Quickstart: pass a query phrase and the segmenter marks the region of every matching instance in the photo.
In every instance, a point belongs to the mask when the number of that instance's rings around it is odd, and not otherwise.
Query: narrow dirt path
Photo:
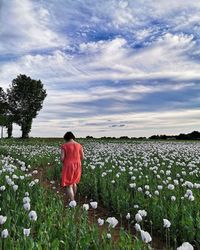
[[[38,173],[33,175],[35,176],[34,177],[39,179],[40,180],[40,184],[45,188],[51,189],[54,192],[58,194],[63,202],[64,206],[68,205],[67,197],[65,189],[61,187],[60,183],[57,180],[49,181],[45,172],[45,168],[37,168]],[[90,224],[97,224],[98,217],[99,218],[106,220],[109,216],[113,217],[114,215],[104,207],[103,206],[100,201],[99,203],[98,201],[98,205],[96,210],[95,211],[90,207],[88,211],[88,220]],[[113,242],[117,245],[118,239],[119,241],[120,227],[123,226],[128,232],[128,224],[126,220],[122,220],[116,216],[119,222],[117,226],[112,231],[112,238]],[[157,238],[155,239],[154,237],[152,245],[153,249],[158,250],[165,250],[163,241]],[[76,201],[78,205],[82,206],[84,203],[89,204],[90,202],[91,201],[87,199],[87,197],[84,198],[80,196],[80,193],[77,193]],[[103,232],[103,230],[107,231],[107,223],[104,222],[104,225],[100,227],[100,232]],[[129,229],[129,231],[134,238],[135,232],[135,228],[134,230],[133,224]]]

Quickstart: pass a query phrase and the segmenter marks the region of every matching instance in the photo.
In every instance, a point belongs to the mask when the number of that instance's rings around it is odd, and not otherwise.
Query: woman
[[[67,187],[67,193],[71,201],[75,199],[75,195],[77,191],[77,186],[76,184],[80,182],[81,174],[82,170],[81,161],[82,161],[84,157],[83,148],[80,144],[75,141],[75,137],[72,132],[67,132],[64,136],[65,143],[61,146],[61,160],[63,164],[62,171],[62,184],[61,182],[62,187]]]

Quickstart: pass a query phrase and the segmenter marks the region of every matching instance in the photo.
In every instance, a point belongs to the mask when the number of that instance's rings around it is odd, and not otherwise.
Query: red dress
[[[62,174],[62,183],[61,183],[63,187],[71,185],[80,182],[80,180],[82,169],[81,163],[82,155],[82,148],[81,144],[74,142],[70,142],[63,144],[60,148],[64,150],[65,156],[63,161]]]

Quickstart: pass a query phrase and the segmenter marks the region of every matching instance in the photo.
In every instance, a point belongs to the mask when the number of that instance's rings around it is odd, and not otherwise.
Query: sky
[[[78,138],[90,135],[98,137],[105,136],[149,136],[155,134],[173,134],[186,133],[200,128],[200,0],[194,0],[101,0],[97,1],[91,0],[0,0],[0,86],[6,90],[17,75],[25,74],[36,80],[40,79],[44,85],[48,95],[44,101],[43,108],[33,122],[30,136],[49,137],[63,136],[66,131],[72,131]],[[21,132],[19,127],[15,125],[13,136],[19,136]]]

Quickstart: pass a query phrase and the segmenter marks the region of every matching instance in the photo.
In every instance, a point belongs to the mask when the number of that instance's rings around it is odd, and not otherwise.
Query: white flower
[[[15,192],[18,188],[18,185],[13,185],[13,189]]]
[[[107,175],[107,174],[108,173],[104,172],[100,175],[103,177]]]
[[[0,225],[4,224],[6,222],[7,218],[8,217],[4,216],[0,215]]]
[[[168,187],[169,190],[174,190],[174,185],[173,184],[169,184]]]
[[[130,213],[127,213],[126,218],[128,221],[130,218]]]
[[[7,238],[9,234],[7,229],[4,229],[1,233],[1,237],[3,238]]]
[[[187,196],[193,195],[193,194],[192,190],[188,189],[186,192]]]
[[[159,191],[157,190],[153,193],[155,193],[155,195],[159,195]]]
[[[142,217],[146,217],[147,216],[147,212],[144,210],[139,210],[138,212]]]
[[[184,242],[181,246],[176,249],[179,250],[193,250],[194,248],[190,243],[186,242]]]
[[[27,236],[27,238],[30,234],[30,227],[29,229],[25,229],[24,227],[23,232],[24,236]]]
[[[73,208],[76,207],[77,204],[75,200],[73,200],[69,202],[69,206]]]
[[[100,218],[98,218],[98,222],[99,226],[102,226],[104,224],[104,220]]]
[[[24,209],[27,211],[29,211],[31,206],[30,207],[30,203],[27,203],[23,204]]]
[[[98,204],[97,202],[90,202],[91,207],[94,209],[96,209]]]
[[[107,221],[112,228],[113,228],[118,224],[118,220],[114,217],[109,217],[106,219],[106,223]]]
[[[165,219],[163,219],[164,226],[163,224],[164,228],[169,228],[171,226],[171,222],[169,220]]]
[[[143,242],[148,243],[152,241],[152,239],[149,233],[146,231],[141,230],[140,232],[141,234],[142,241],[145,241]]]
[[[33,210],[29,212],[29,216],[28,214],[30,220],[35,221],[37,220],[37,215],[36,211],[33,211]]]
[[[107,233],[107,238],[110,239],[111,238],[111,234],[109,233]]]
[[[175,196],[171,196],[171,201],[175,201],[176,199],[176,197]]]
[[[135,188],[136,187],[136,183],[131,183],[129,184],[130,188]]]
[[[83,204],[83,209],[87,211],[89,208],[89,204]]]
[[[0,189],[0,191],[3,191],[7,188],[5,186],[1,186]]]
[[[24,197],[23,199],[23,203],[30,203],[30,198],[28,197]]]
[[[191,201],[195,201],[193,200],[195,199],[193,195],[191,195],[187,198]]]
[[[179,181],[178,180],[174,180],[174,184],[177,185],[179,184]]]
[[[136,231],[141,231],[141,228],[139,224],[137,223],[136,222],[135,226],[134,226]]]
[[[138,223],[142,221],[142,217],[138,212],[135,216],[135,219]]]

